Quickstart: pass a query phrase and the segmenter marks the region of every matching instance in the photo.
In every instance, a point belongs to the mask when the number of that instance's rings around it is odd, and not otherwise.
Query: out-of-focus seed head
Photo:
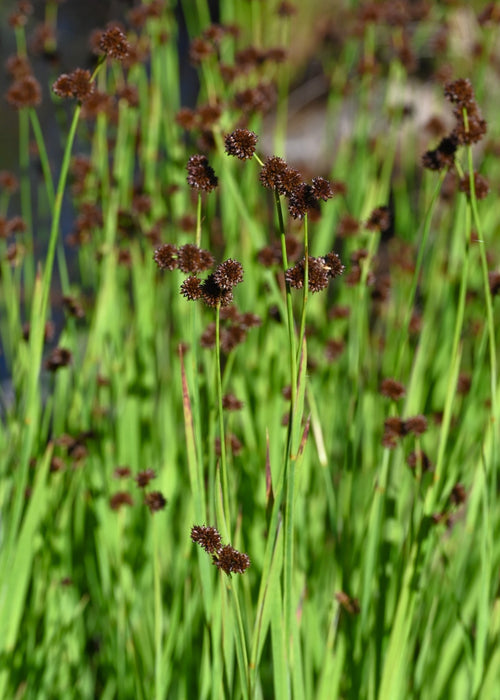
[[[78,68],[69,74],[62,74],[57,78],[52,87],[53,92],[58,96],[62,98],[75,98],[81,101],[85,100],[91,96],[95,91],[95,84],[91,79],[91,73],[87,70]]]
[[[102,32],[98,41],[98,46],[100,50],[110,58],[122,61],[129,55],[130,45],[122,29],[117,25],[112,25]]]
[[[110,498],[109,502],[111,509],[117,511],[123,506],[133,506],[133,498],[128,492],[120,491],[113,494]]]
[[[422,157],[422,163],[425,168],[436,171],[439,171],[447,167],[449,168],[454,165],[455,154],[459,144],[457,136],[451,133],[451,135],[443,138],[436,149],[427,151]]]
[[[390,378],[387,378],[382,381],[380,388],[380,393],[385,396],[393,400],[398,400],[402,398],[406,395],[406,390],[403,384],[394,379]]]
[[[8,103],[17,109],[21,109],[27,107],[35,107],[41,103],[42,97],[42,93],[40,84],[34,76],[30,75],[26,75],[16,80],[9,88],[6,95]]]
[[[150,512],[153,513],[163,510],[165,507],[167,502],[163,494],[159,491],[153,491],[145,494],[144,501],[145,505],[149,508]]]
[[[365,225],[365,227],[369,230],[384,232],[390,228],[391,224],[391,216],[389,207],[384,205],[374,209]]]
[[[489,184],[486,178],[477,172],[475,170],[474,175],[474,187],[475,195],[478,200],[483,199],[487,196],[490,190]],[[465,193],[469,199],[471,192],[469,174],[467,174],[459,180],[459,190]]]
[[[206,156],[197,154],[190,157],[186,166],[188,174],[187,179],[188,184],[193,188],[209,192],[216,188],[218,183],[218,179],[214,171],[210,165]]]
[[[193,244],[185,244],[179,248],[177,253],[178,257],[178,268],[185,273],[195,274],[211,268],[214,263],[214,257],[209,251],[199,248]]]
[[[48,371],[54,372],[60,369],[60,368],[68,366],[72,361],[72,354],[70,350],[66,348],[60,347],[56,347],[51,353],[45,362],[45,366]]]
[[[174,244],[167,243],[156,249],[154,253],[153,258],[156,263],[161,270],[167,270],[171,271],[177,268],[178,262],[177,248]]]
[[[156,478],[156,473],[152,468],[148,468],[141,471],[136,475],[135,480],[139,488],[143,489],[149,485],[150,481]]]
[[[243,402],[238,399],[234,394],[227,394],[223,396],[222,401],[223,408],[228,411],[237,411],[241,410],[243,406]]]

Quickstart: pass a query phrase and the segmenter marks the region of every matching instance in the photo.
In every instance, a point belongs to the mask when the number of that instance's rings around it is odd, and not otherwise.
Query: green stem
[[[227,540],[231,539],[230,535],[231,527],[229,500],[229,493],[227,467],[225,438],[224,421],[222,401],[222,384],[221,369],[220,346],[220,303],[218,303],[216,309],[216,341],[215,345],[216,351],[216,390],[218,409],[220,446],[221,480],[225,525],[226,532],[222,533]]]
[[[399,376],[404,355],[408,341],[408,333],[412,315],[416,293],[428,240],[432,218],[436,202],[442,186],[443,181],[446,175],[447,171],[442,171],[433,193],[425,215],[422,239],[418,249],[417,259],[415,269],[409,294],[407,298],[406,311],[401,330],[401,339],[398,345],[399,348],[396,363],[396,368],[395,377]]]
[[[196,232],[196,236],[195,243],[197,247],[201,247],[201,219],[202,201],[202,197],[201,192],[198,192],[197,205],[197,211]]]
[[[153,518],[153,545],[154,587],[154,615],[155,637],[155,696],[156,700],[164,699],[163,684],[163,616],[161,590],[161,572],[160,567],[158,522]]]

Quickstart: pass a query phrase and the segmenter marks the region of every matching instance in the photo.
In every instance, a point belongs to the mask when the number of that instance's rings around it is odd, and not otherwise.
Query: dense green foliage
[[[47,155],[35,103],[18,104],[20,159],[19,212],[4,173],[0,199],[0,334],[12,390],[4,382],[0,435],[0,698],[316,698],[445,699],[493,698],[500,684],[498,352],[499,287],[498,129],[492,85],[498,78],[497,15],[475,15],[470,3],[393,3],[316,3],[288,16],[289,3],[220,0],[220,28],[213,28],[205,1],[154,2],[128,17],[129,57],[102,55],[93,65],[97,93],[87,98],[63,81],[55,92],[74,91],[77,99],[52,96],[62,146],[57,162]],[[313,43],[314,65],[326,88],[318,110],[326,123],[324,135],[301,126],[306,138],[299,179],[330,178],[334,196],[294,219],[290,200],[266,181],[266,156],[287,157],[287,117],[306,77]],[[234,286],[234,306],[187,299],[180,288],[189,275],[178,268],[179,247],[194,243],[213,254],[214,266],[232,258],[243,266],[243,281]],[[217,526],[225,543],[248,555],[251,565],[245,572],[228,575],[190,537],[194,525]],[[198,109],[181,112],[178,18],[183,10],[200,81]],[[319,273],[310,260],[336,252],[346,269],[319,292],[285,282],[284,270],[305,256],[305,280]],[[440,169],[423,169],[421,155],[454,128],[481,130],[479,109],[489,125],[486,136],[470,146],[462,137]],[[207,192],[186,181],[186,163],[193,154],[205,154],[219,181]],[[225,136],[241,126],[257,133],[256,156],[240,160],[225,152]],[[459,103],[442,85],[468,77],[478,102]],[[172,244],[174,269],[159,269],[153,256],[164,244]],[[25,56],[27,26],[20,20],[14,30],[19,56]],[[71,236],[63,237],[62,206],[75,208]],[[321,163],[306,150],[323,138]],[[433,101],[423,121],[417,94]],[[21,214],[26,230],[18,234],[12,220]],[[408,116],[404,101],[413,95],[416,112]],[[55,5],[47,1],[48,18],[56,22]],[[42,261],[37,258],[41,237],[47,238]],[[464,21],[472,35],[465,40],[459,31]],[[286,233],[290,262],[282,263]]]

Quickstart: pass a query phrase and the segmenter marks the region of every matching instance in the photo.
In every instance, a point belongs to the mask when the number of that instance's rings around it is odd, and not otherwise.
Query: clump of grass
[[[66,67],[46,85],[37,73],[34,55],[59,56],[57,3],[47,3],[45,23],[29,36],[34,23],[30,4],[22,0],[9,15],[17,46],[7,65],[11,81],[5,98],[19,116],[19,172],[0,172],[0,337],[11,391],[2,390],[0,482],[0,625],[0,696],[324,698],[493,697],[498,683],[498,378],[498,212],[491,204],[499,183],[498,148],[491,85],[498,63],[494,6],[476,15],[467,4],[439,8],[423,3],[339,3],[338,16],[315,5],[304,8],[288,3],[220,2],[218,23],[211,23],[208,3],[139,2],[123,19],[91,35],[92,64]],[[308,36],[299,44],[302,25],[314,39],[314,52],[325,133],[307,117],[303,130],[328,158],[292,158],[293,144],[286,138],[297,92],[307,82]],[[196,104],[181,105],[180,13],[189,32],[189,59],[200,83]],[[434,99],[434,107],[409,130],[410,106],[390,101],[408,86]],[[37,110],[49,87],[63,147],[55,158]],[[475,28],[478,48],[457,50],[452,28],[464,15]]]

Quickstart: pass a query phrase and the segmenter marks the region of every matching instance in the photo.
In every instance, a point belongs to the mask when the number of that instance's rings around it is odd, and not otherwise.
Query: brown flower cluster
[[[123,31],[116,25],[111,25],[100,34],[97,43],[99,50],[110,58],[122,61],[129,55],[130,45]]]
[[[392,225],[392,218],[390,209],[388,206],[384,205],[374,209],[371,213],[365,225],[368,230],[377,231],[383,233],[389,231]]]
[[[472,86],[468,79],[459,79],[445,84],[444,95],[454,106],[455,126],[449,135],[443,138],[436,149],[427,151],[422,158],[422,162],[425,168],[436,171],[453,167],[454,163],[455,152],[460,145],[476,143],[482,139],[487,129],[487,123],[482,117],[480,110],[477,104]]]
[[[192,188],[209,192],[216,188],[218,183],[218,179],[213,169],[209,164],[207,157],[203,155],[197,154],[190,157],[186,166],[186,169],[188,173],[187,180],[188,183]]]
[[[250,560],[247,554],[238,551],[230,545],[222,545],[221,537],[218,531],[215,527],[207,526],[198,526],[194,525],[191,530],[191,540],[195,543],[200,545],[207,553],[212,555],[212,560],[215,566],[221,570],[229,576],[233,573],[239,573],[243,574],[250,565]]]
[[[87,70],[78,68],[69,74],[62,74],[57,78],[52,87],[53,92],[59,97],[64,98],[75,98],[82,102],[95,92],[95,84],[91,79],[91,73]]]
[[[165,508],[167,502],[161,491],[150,491],[144,493],[144,503],[149,509],[152,514]],[[112,510],[119,510],[123,505],[132,506],[134,501],[132,496],[129,492],[121,490],[112,495],[109,502]],[[147,468],[137,473],[134,479],[137,485],[140,489],[145,490],[156,476],[156,472],[152,468]],[[130,467],[126,466],[120,466],[115,468],[114,473],[114,477],[122,480],[129,478],[132,473]]]
[[[51,353],[45,362],[45,366],[47,370],[51,372],[55,372],[61,368],[70,365],[72,361],[72,354],[70,350],[62,347],[56,347]]]
[[[237,129],[231,133],[226,135],[224,140],[225,144],[225,150],[227,154],[237,157],[241,160],[250,159],[255,152],[258,138],[255,133],[246,129]]]
[[[250,328],[259,326],[262,320],[256,315],[250,312],[240,313],[235,306],[232,305],[221,309],[220,314],[220,318],[222,322],[222,326],[220,330],[220,345],[222,352],[227,354],[240,344],[246,339],[247,332]],[[203,348],[211,348],[215,347],[216,337],[216,332],[215,323],[211,322],[202,334],[200,341]]]
[[[403,384],[394,379],[390,378],[387,378],[382,381],[380,388],[380,392],[382,395],[392,399],[393,400],[398,400],[402,398],[406,395],[406,390]]]
[[[214,272],[207,277],[204,281],[195,276],[188,277],[181,286],[181,294],[189,300],[193,301],[200,299],[209,307],[225,307],[230,305],[233,300],[233,288],[243,280],[243,269],[241,263],[232,259],[228,259],[217,266]]]
[[[449,530],[454,524],[459,516],[459,510],[461,506],[464,506],[467,500],[467,492],[465,487],[462,483],[458,482],[453,487],[449,495],[445,507],[439,512],[433,514],[432,519],[435,524],[444,523]]]
[[[295,219],[301,219],[307,214],[318,215],[320,211],[319,201],[326,201],[334,196],[335,192],[334,186],[327,179],[320,177],[313,178],[312,184],[305,183],[300,172],[294,168],[290,167],[283,159],[277,156],[272,156],[267,158],[261,170],[259,178],[263,186],[274,191],[287,198],[289,214]]]
[[[277,265],[282,266],[283,262],[281,241],[274,241],[274,242],[260,250],[257,255],[258,262],[265,267],[271,267]],[[288,233],[285,237],[286,258],[288,262],[297,260],[299,256],[301,248],[299,242],[296,237]]]
[[[474,192],[477,199],[484,199],[490,191],[489,184],[486,178],[474,170],[473,176],[474,186]],[[465,193],[469,199],[471,192],[469,174],[467,173],[459,182],[459,190]]]
[[[345,269],[338,255],[333,251],[321,257],[308,257],[308,288],[313,293],[318,292],[326,288],[330,279],[336,278],[342,274]],[[304,285],[305,267],[305,259],[302,259],[294,266],[286,271],[285,278],[288,284],[292,287],[298,289],[302,289]]]
[[[211,268],[214,263],[214,257],[209,251],[199,248],[193,244],[186,244],[178,248],[172,244],[165,244],[156,249],[153,257],[159,268],[163,270],[169,270],[180,269],[183,273],[195,274]]]
[[[8,90],[6,95],[8,103],[17,109],[29,107],[35,107],[41,103],[42,93],[40,84],[36,78],[31,74],[27,74],[20,77],[14,81]]]
[[[388,448],[392,448],[396,447],[398,439],[407,435],[412,434],[416,436],[422,435],[428,429],[428,423],[426,417],[422,415],[417,415],[406,419],[395,416],[387,418],[384,422],[384,432],[382,440],[382,445]]]

